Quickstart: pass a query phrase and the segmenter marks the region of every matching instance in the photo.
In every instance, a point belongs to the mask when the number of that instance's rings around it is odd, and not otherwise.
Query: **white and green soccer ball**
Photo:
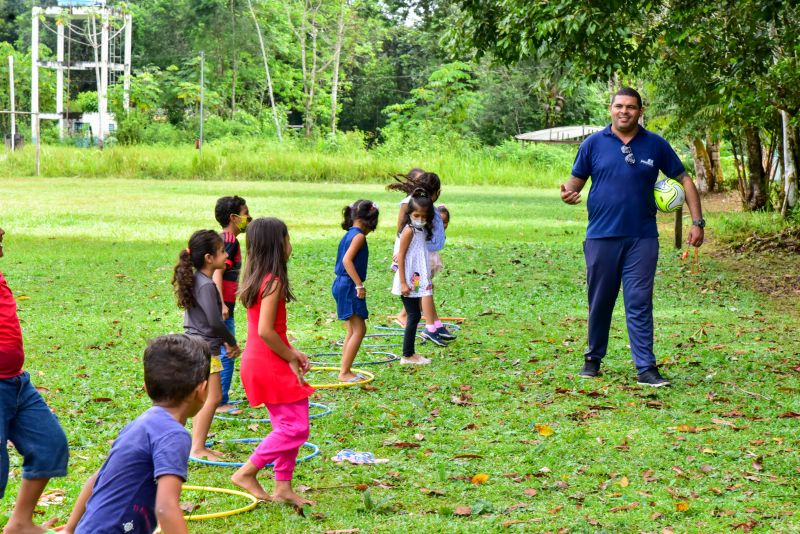
[[[655,202],[658,209],[662,212],[669,213],[677,211],[684,204],[685,198],[685,191],[681,183],[673,179],[666,179],[660,181],[655,184],[654,191]]]

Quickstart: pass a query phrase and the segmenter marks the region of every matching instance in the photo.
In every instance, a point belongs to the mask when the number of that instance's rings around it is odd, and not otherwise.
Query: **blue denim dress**
[[[346,320],[355,314],[367,320],[368,312],[365,299],[359,299],[356,295],[355,284],[347,273],[343,264],[343,258],[349,248],[354,237],[363,231],[356,227],[351,227],[340,241],[335,267],[336,277],[332,286],[332,293],[337,305],[337,316],[339,320]],[[367,270],[369,251],[366,242],[356,255],[353,262],[357,272],[363,283],[367,277]]]

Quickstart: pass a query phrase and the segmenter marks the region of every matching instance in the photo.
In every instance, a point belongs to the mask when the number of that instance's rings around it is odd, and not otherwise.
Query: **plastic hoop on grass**
[[[213,461],[190,456],[188,460],[201,464],[222,467],[240,467],[244,465],[244,462],[233,462]],[[210,447],[215,443],[260,443],[263,438],[240,438],[236,439],[218,440],[206,442],[206,447]],[[313,451],[306,456],[297,458],[297,462],[302,462],[307,461],[319,455],[320,451],[318,446],[310,442],[305,442],[302,447],[310,448]],[[275,465],[272,463],[267,463],[265,467]]]
[[[251,502],[242,507],[226,511],[194,515],[190,514],[184,515],[184,519],[188,521],[199,521],[227,517],[251,511],[256,507],[259,501],[256,497],[248,493],[224,488],[184,485],[181,491],[205,491],[215,493],[220,493],[238,496],[249,499]]]
[[[245,418],[238,416],[228,416],[215,414],[214,419],[230,421],[235,421],[251,423],[265,423],[270,422],[270,418]],[[319,413],[310,414],[309,419],[319,418],[332,413],[332,408],[322,403],[309,402],[309,407],[321,408],[323,411]],[[233,405],[242,403],[243,401],[239,400],[230,402],[228,403]]]
[[[368,334],[364,336],[364,339],[376,339],[394,337],[400,337],[403,331],[401,330],[398,332],[394,332]],[[362,344],[361,347],[368,348],[377,348],[393,346],[401,346],[403,343],[388,343],[384,344]],[[339,339],[334,343],[338,346],[343,346],[344,342],[344,339]]]
[[[365,370],[353,368],[352,367],[351,372],[365,376],[367,377],[363,380],[352,382],[341,382],[317,384],[308,384],[315,389],[331,389],[352,387],[366,384],[374,380],[375,375]],[[340,367],[312,367],[309,372],[316,371],[339,371]]]
[[[398,327],[384,326],[378,325],[373,327],[374,329],[383,331],[388,332],[397,332],[396,336],[403,332],[404,332],[404,328]],[[455,331],[461,330],[461,326],[459,324],[442,322],[443,326]],[[424,329],[425,325],[421,323],[418,327],[418,330]],[[392,334],[382,334],[385,335],[394,335]],[[381,334],[374,334],[377,335],[383,335]]]
[[[388,356],[388,358],[381,360],[363,362],[358,360],[358,365],[376,365],[389,363],[400,360],[400,357],[394,353],[382,351],[366,351],[367,354]],[[308,355],[314,357],[340,356],[339,352],[323,352],[321,353],[314,353]],[[311,361],[312,365],[328,366],[333,364],[330,362],[325,362]]]

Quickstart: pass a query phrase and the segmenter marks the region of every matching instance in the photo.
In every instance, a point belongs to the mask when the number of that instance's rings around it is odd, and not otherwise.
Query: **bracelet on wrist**
[[[355,286],[355,289],[365,289],[363,285],[361,286]]]

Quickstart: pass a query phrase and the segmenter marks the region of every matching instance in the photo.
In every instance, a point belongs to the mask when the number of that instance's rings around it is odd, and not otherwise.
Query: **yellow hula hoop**
[[[195,515],[185,515],[184,519],[188,521],[197,521],[228,517],[239,514],[251,511],[258,505],[258,499],[251,494],[240,491],[223,488],[200,486],[183,485],[183,490],[206,491],[216,493],[221,493],[239,496],[250,500],[251,502],[244,506],[236,509],[220,512]]]
[[[374,380],[375,375],[367,371],[354,368],[350,370],[354,373],[366,376],[366,378],[362,380],[354,382],[341,382],[317,384],[308,384],[315,389],[328,389],[352,387],[366,384]],[[309,371],[339,371],[339,367],[312,367]]]

